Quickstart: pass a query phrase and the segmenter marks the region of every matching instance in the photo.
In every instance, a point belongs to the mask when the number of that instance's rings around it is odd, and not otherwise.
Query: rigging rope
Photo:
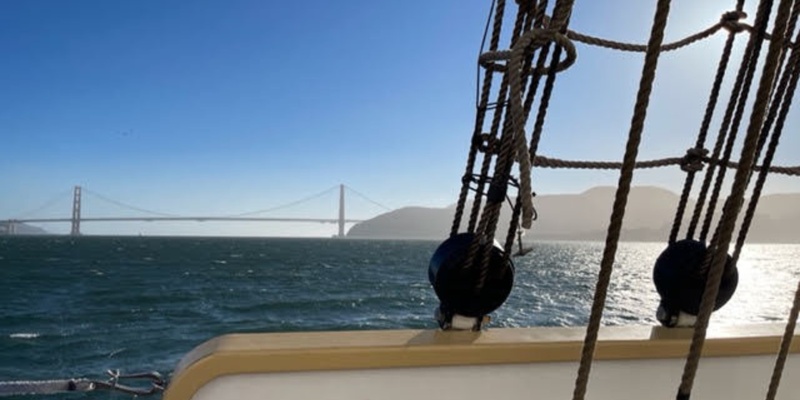
[[[536,155],[543,130],[544,122],[557,75],[557,66],[561,58],[562,47],[556,46],[553,52],[549,68],[544,67],[551,49],[549,41],[541,48],[524,104],[522,126],[526,125],[543,72],[548,71],[540,102],[529,145],[528,158],[535,161]],[[533,198],[526,196],[517,196],[513,208],[512,214],[506,235],[506,241],[504,245],[504,251],[509,255],[512,249],[516,232],[520,247],[520,253],[522,253],[522,232],[519,228],[520,219],[523,209],[523,200]],[[546,17],[544,13],[548,2],[541,2],[535,17],[536,27],[543,26]],[[526,65],[524,69],[529,70],[531,65]],[[534,209],[534,221],[536,218],[536,214]]]
[[[748,17],[740,8],[735,11],[724,13],[719,22],[704,30],[674,42],[662,45],[660,51],[665,52],[677,50],[708,38],[712,36],[723,28],[734,34],[742,32],[754,34],[754,27],[738,20]],[[647,45],[620,42],[601,38],[583,34],[573,31],[568,31],[567,34],[570,39],[589,45],[622,51],[631,52],[646,52]],[[765,32],[764,37],[769,40],[773,35]],[[795,43],[789,42],[785,44],[788,47],[793,47]]]
[[[752,74],[744,72],[754,68],[752,47],[753,36],[759,35],[759,39],[772,40],[774,35],[762,30],[758,31],[752,26],[740,21],[748,16],[743,11],[743,1],[739,0],[735,10],[722,14],[719,21],[712,26],[678,41],[658,46],[661,51],[672,51],[692,44],[709,37],[723,29],[729,33],[706,110],[697,148],[701,148],[707,132],[730,55],[735,33],[748,32],[751,37],[743,64],[749,67],[741,70],[733,89],[734,93],[742,93],[742,97],[734,96],[738,101],[730,102],[720,132],[732,132],[731,135],[721,134],[711,158],[716,160],[722,151],[722,144],[726,143],[722,164],[729,165],[729,158],[741,118]],[[472,171],[480,148],[479,143],[485,138],[492,140],[497,137],[504,108],[512,103],[512,97],[505,101],[510,80],[508,74],[504,74],[496,102],[490,105],[488,100],[490,95],[493,72],[507,72],[511,51],[497,51],[506,1],[500,0],[492,3],[492,9],[487,20],[479,63],[486,69],[479,100],[473,139],[451,230],[451,236],[458,232],[472,178]],[[522,32],[526,32],[530,26],[530,8],[534,9],[537,18],[543,19],[539,26],[546,27],[549,32],[558,31],[553,19],[544,15],[546,1],[534,7],[533,1],[520,2],[520,8],[511,38],[512,49]],[[645,52],[647,45],[625,43],[592,36],[564,28],[565,37],[585,44],[625,51]],[[482,199],[492,158],[486,151],[475,190],[476,196],[470,215],[467,231],[474,232],[482,206]],[[715,169],[708,169],[697,205],[686,236],[692,238],[700,217]],[[724,169],[720,168],[710,202],[712,206],[706,212],[701,238],[705,240],[724,177]],[[694,173],[690,173],[686,180],[670,238],[674,242],[694,178]],[[523,75],[533,75],[532,84],[539,76],[548,72],[539,62],[533,71],[529,71],[530,58],[526,57]],[[494,106],[495,113],[489,134],[481,133],[486,111]],[[494,19],[489,51],[483,52],[492,15]],[[796,175],[798,169],[775,167],[775,172]],[[558,4],[554,12],[560,12],[559,23],[565,22],[569,13],[564,14],[563,7]],[[521,189],[528,188],[529,179],[520,174]],[[794,48],[798,42],[783,40],[783,47]],[[515,135],[519,155],[523,145],[522,140]],[[557,70],[563,70],[569,63],[565,61],[558,64]],[[530,205],[523,205],[523,213],[530,216]],[[533,99],[534,89],[526,99],[526,106]],[[527,166],[520,155],[516,161]],[[529,107],[525,107],[524,119],[529,111]],[[496,64],[504,59],[507,64]],[[507,121],[503,125],[503,132],[507,127]],[[536,140],[532,137],[531,144]]]
[[[739,233],[733,257],[735,263],[738,259],[746,239],[747,233],[755,215],[756,208],[768,175],[768,171],[774,157],[792,101],[793,95],[800,78],[800,51],[793,50],[779,83],[774,91],[774,97],[761,136],[765,141],[771,127],[775,122],[775,127],[770,139],[770,143],[761,165],[768,167],[760,170]],[[790,23],[792,29],[786,30],[789,35],[792,31],[800,13],[800,3],[797,3],[793,11]],[[800,32],[798,32],[798,39],[800,39]],[[763,146],[763,142],[758,144]]]
[[[634,166],[635,169],[648,169],[672,166],[679,166],[686,171],[697,171],[701,169],[704,162],[715,166],[722,165],[722,163],[700,155],[693,149],[689,149],[686,156],[682,157],[674,157],[642,161],[637,161]],[[618,170],[623,166],[623,162],[601,161],[567,160],[553,158],[537,155],[533,163],[534,166],[542,168],[554,168]],[[800,166],[773,166],[769,165],[767,169],[762,166],[753,166],[754,171],[760,171],[765,170],[771,173],[792,176],[800,176]],[[729,161],[723,165],[728,168],[735,169],[740,168],[740,164],[737,162]]]
[[[761,45],[761,41],[756,39],[755,35],[751,35],[747,43],[744,53],[728,103],[712,154],[712,159],[718,159],[723,150],[725,144],[725,150],[722,159],[726,163],[730,158],[731,152],[743,111],[744,105],[746,103],[755,67],[755,60],[757,60]],[[687,238],[693,238],[702,213],[714,174],[715,168],[709,168],[706,172],[694,211],[687,232]],[[725,172],[721,167],[719,173],[711,199],[708,203],[707,220],[710,225],[711,219]],[[705,241],[708,228],[705,224],[700,237],[700,241]],[[757,14],[757,25],[759,23]]]
[[[709,319],[714,307],[725,265],[729,243],[731,239],[736,220],[743,202],[751,168],[755,161],[755,152],[760,133],[763,126],[773,80],[777,72],[776,68],[783,46],[781,34],[785,32],[792,4],[792,0],[781,0],[777,10],[774,31],[781,36],[771,42],[764,62],[763,71],[756,94],[740,158],[743,168],[737,168],[730,194],[725,204],[720,222],[709,247],[704,264],[710,267],[687,359],[676,400],[689,400],[704,343]],[[772,0],[762,0],[757,13],[756,24],[761,32],[765,32],[768,18],[772,7]]]
[[[468,224],[468,232],[475,232],[481,209],[483,193],[493,158],[491,154],[485,154],[482,163],[475,196]],[[496,105],[488,136],[493,139],[497,138],[506,104],[506,99],[508,92],[509,78],[508,74],[504,74],[502,78],[497,97]],[[521,6],[518,11],[510,43],[512,46],[516,43],[524,28],[528,9]],[[508,120],[503,123],[503,132],[505,133],[508,128]],[[492,72],[487,67],[487,74]],[[468,261],[473,260],[469,256]]]
[[[486,250],[494,237],[500,211],[510,185],[518,189],[504,249],[508,255],[519,225],[529,229],[533,210],[530,174],[532,166],[551,168],[619,169],[620,175],[573,395],[574,400],[585,398],[591,366],[634,170],[678,165],[687,173],[669,241],[676,241],[696,173],[709,163],[686,236],[691,239],[705,213],[699,240],[705,241],[728,168],[735,169],[734,182],[702,267],[709,272],[693,337],[677,397],[688,400],[711,311],[714,305],[733,228],[744,201],[744,193],[754,172],[759,173],[735,250],[738,257],[767,174],[772,173],[800,176],[800,166],[773,166],[772,161],[800,73],[800,56],[796,55],[800,36],[792,42],[790,37],[800,13],[800,4],[790,9],[791,0],[782,0],[772,35],[766,32],[772,0],[761,0],[753,27],[739,20],[747,16],[743,11],[744,0],[738,0],[735,11],[726,12],[715,25],[676,42],[663,44],[664,33],[670,6],[669,0],[658,0],[649,42],[646,46],[611,41],[580,34],[567,29],[573,1],[557,1],[551,19],[543,15],[548,1],[542,0],[534,7],[534,1],[518,1],[519,8],[509,50],[496,50],[504,3],[498,0],[494,16],[495,22],[490,50],[481,53],[478,60],[485,73],[467,167],[450,236],[457,235],[469,189],[476,191],[467,230],[475,234],[466,256],[465,267],[480,267],[478,290],[484,285],[491,252]],[[626,51],[646,52],[623,162],[563,160],[536,155],[556,73],[569,67],[575,59],[575,50],[571,40]],[[709,37],[723,29],[728,31],[695,145],[685,156],[643,161],[636,160],[660,53],[678,49]],[[704,148],[731,56],[736,34],[747,31],[749,37],[711,155]],[[742,151],[738,161],[731,160],[736,137],[744,116],[763,41],[769,41],[769,48],[750,116]],[[547,75],[541,95],[538,114],[528,142],[525,129],[541,78]],[[492,73],[503,73],[496,103],[489,104]],[[490,130],[484,134],[485,112],[494,110]],[[479,174],[472,173],[479,151],[484,154]],[[769,138],[769,146],[760,166],[756,164]],[[519,176],[516,180],[511,172],[514,163],[519,164]],[[790,49],[793,55],[785,60]],[[488,176],[493,163],[494,173]]]
[[[522,197],[523,227],[529,227],[533,216],[532,194],[530,182],[530,159],[524,129],[524,121],[522,99],[524,86],[523,81],[528,72],[524,68],[526,58],[532,57],[535,51],[552,41],[568,50],[566,60],[560,61],[555,71],[560,71],[571,65],[575,58],[574,48],[567,38],[557,32],[566,28],[573,4],[573,0],[558,0],[555,5],[550,30],[536,28],[524,33],[512,46],[511,51],[499,51],[482,57],[490,59],[507,59],[508,70],[504,76],[509,78],[509,105],[503,130],[500,140],[500,149],[495,163],[494,176],[487,194],[487,201],[479,222],[476,235],[467,254],[465,265],[470,267],[477,259],[480,270],[476,291],[482,289],[488,275],[488,269],[491,252],[486,249],[493,239],[496,230],[502,204],[506,194],[511,171],[514,161],[520,163],[520,179],[518,197]],[[483,250],[480,259],[477,258],[479,250]],[[530,11],[521,7],[519,11]]]
[[[800,313],[800,281],[798,281],[798,285],[782,339],[769,385],[766,400],[774,400],[776,396],[790,347],[793,340],[797,320]]]
[[[582,400],[585,396],[607,292],[612,272],[615,255],[620,235],[635,164],[655,75],[670,8],[670,0],[659,0],[657,5],[636,100],[617,190],[613,207],[590,316],[573,394],[573,400]]]
[[[524,229],[530,229],[533,216],[533,209],[530,171],[532,155],[528,147],[525,132],[525,126],[526,114],[522,102],[522,80],[521,74],[511,73],[511,91],[509,113],[510,111],[513,132],[516,160],[519,164],[520,178],[519,196],[521,200],[522,220],[521,224]],[[540,111],[542,118],[547,106],[554,82],[555,72],[563,70],[570,66],[576,60],[576,52],[573,44],[562,34],[554,30],[548,30],[534,29],[523,36],[518,44],[513,47],[508,63],[512,71],[522,70],[522,59],[529,45],[540,47],[552,41],[558,45],[554,53],[553,64],[558,66],[554,68],[549,68],[548,79],[542,101]],[[567,55],[565,60],[561,61],[557,58],[561,52],[557,49],[564,49]],[[541,133],[541,125],[538,129]],[[538,145],[538,139],[534,144]]]
[[[719,61],[717,70],[709,97],[704,115],[695,145],[696,150],[704,148],[706,139],[714,111],[716,107],[721,87],[728,65],[737,31],[730,29]],[[668,242],[673,244],[677,238],[694,181],[695,175],[698,171],[693,169],[687,172],[682,193],[680,197]],[[741,13],[744,5],[744,1],[739,1],[737,5],[736,12]]]
[[[732,156],[734,147],[740,128],[741,122],[743,118],[753,79],[760,51],[761,41],[759,40],[745,63],[747,64],[745,75],[745,79],[742,86],[738,105],[735,100],[731,99],[731,104],[735,106],[735,113],[727,135],[721,134],[719,143],[725,138],[725,143],[722,158],[722,162],[727,163]],[[708,236],[727,171],[725,168],[718,168],[716,177],[712,191],[706,207],[705,215],[699,235],[699,240],[705,242]],[[713,176],[713,169],[710,169],[711,174],[706,176]]]
[[[473,133],[473,138],[466,165],[466,170],[462,180],[462,186],[457,203],[450,235],[451,237],[455,236],[458,232],[470,187],[469,186],[471,176],[477,156],[478,149],[477,140],[482,134],[484,122],[489,100],[493,75],[493,71],[485,70],[483,85],[481,92],[481,96],[477,108],[475,125]],[[492,15],[492,10],[494,10],[494,21],[490,44],[490,51],[496,50],[499,45],[500,36],[505,8],[505,0],[496,0],[496,9],[490,9],[489,20]],[[471,216],[468,231],[473,233],[474,227],[473,222],[475,218]],[[485,43],[486,33],[484,31],[484,41],[481,46],[481,53]],[[480,189],[475,191],[480,194]],[[487,19],[487,29],[489,22]],[[480,65],[478,69],[480,72]]]

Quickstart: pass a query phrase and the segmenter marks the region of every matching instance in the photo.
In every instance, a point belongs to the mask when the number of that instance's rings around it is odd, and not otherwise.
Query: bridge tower
[[[340,184],[339,208],[338,229],[338,238],[345,238],[345,186],[342,184]]]
[[[15,220],[9,220],[7,223],[7,229],[6,233],[9,235],[15,235],[17,232],[17,224]]]
[[[81,187],[75,185],[73,195],[73,202],[71,224],[71,236],[80,236],[81,207]]]

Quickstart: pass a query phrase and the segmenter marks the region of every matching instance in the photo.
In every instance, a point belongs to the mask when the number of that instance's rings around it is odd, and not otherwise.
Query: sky
[[[216,1],[6,0],[0,3],[0,150],[0,219],[27,217],[69,217],[72,186],[84,186],[83,216],[146,216],[103,199],[174,215],[231,215],[279,206],[343,184],[392,209],[407,206],[443,207],[456,202],[475,119],[476,61],[490,2],[457,0],[384,2],[355,0],[284,2],[237,0]],[[578,45],[578,62],[558,77],[539,154],[551,157],[590,160],[618,160],[622,158],[643,56]],[[641,159],[681,156],[694,142],[725,35],[719,34],[709,40],[661,58],[640,154]],[[622,41],[647,42],[655,1],[629,0],[594,2],[577,0],[570,27],[576,31]],[[337,227],[321,224],[155,223],[84,223],[84,234],[156,234],[330,236]],[[711,26],[734,3],[675,0],[666,37],[667,42]],[[537,171],[533,172],[534,190],[539,193],[577,193],[598,185],[616,185],[618,172]],[[278,210],[263,216],[336,217],[339,208],[335,189],[300,206]],[[775,164],[798,165],[800,117],[793,111]],[[679,193],[684,175],[675,169],[636,173],[633,184],[662,186]],[[372,217],[386,210],[351,193],[347,198],[347,217],[361,219]],[[797,177],[770,179],[766,192],[800,192]],[[41,225],[55,234],[69,231],[68,225]]]

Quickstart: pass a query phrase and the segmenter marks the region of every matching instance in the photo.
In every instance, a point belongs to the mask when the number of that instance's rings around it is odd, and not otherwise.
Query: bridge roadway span
[[[106,222],[129,221],[142,221],[146,222],[163,221],[194,221],[198,222],[215,221],[227,221],[258,222],[268,221],[277,222],[308,222],[331,223],[339,223],[341,219],[335,218],[326,219],[322,218],[278,218],[256,217],[90,217],[86,218],[80,218],[80,222]],[[40,218],[36,219],[12,219],[8,222],[19,223],[38,223],[61,222],[72,222],[73,218]],[[344,219],[343,223],[352,223],[361,222],[364,220]]]

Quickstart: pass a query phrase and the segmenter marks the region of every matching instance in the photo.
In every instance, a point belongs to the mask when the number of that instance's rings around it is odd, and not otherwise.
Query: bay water
[[[0,239],[0,381],[81,377],[102,378],[107,368],[131,372],[156,370],[168,376],[183,355],[206,340],[224,333],[388,329],[436,329],[433,313],[439,303],[427,279],[427,264],[438,243],[425,241],[385,241],[322,239],[157,237],[95,237],[19,236]],[[604,244],[590,242],[536,242],[531,253],[513,260],[516,268],[514,289],[506,304],[493,314],[490,327],[547,326],[578,326],[587,323]],[[800,245],[752,245],[746,246],[739,263],[740,279],[738,290],[731,302],[712,317],[712,324],[731,324],[786,320],[800,273]],[[664,243],[622,243],[618,251],[603,324],[654,325],[658,298],[651,280],[653,262],[664,248]],[[24,398],[130,398],[125,395],[97,393]]]

